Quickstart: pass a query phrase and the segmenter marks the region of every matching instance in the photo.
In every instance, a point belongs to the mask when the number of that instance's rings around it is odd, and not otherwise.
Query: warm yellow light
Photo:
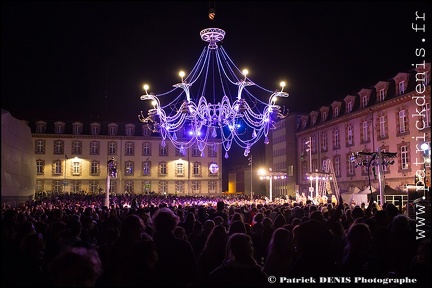
[[[266,170],[262,168],[261,167],[258,171],[258,175],[266,175]]]
[[[246,77],[248,73],[248,70],[247,69],[243,69],[242,72],[242,74]]]
[[[184,71],[181,71],[180,70],[179,75],[182,79],[185,75],[185,72]]]
[[[282,82],[281,80],[280,85],[282,88],[281,87],[281,92],[282,92],[284,88],[286,85],[286,84],[283,80]]]
[[[157,103],[154,99],[151,103],[153,106],[154,108],[157,104]]]
[[[144,83],[143,88],[146,92],[149,88],[149,85],[145,84]]]

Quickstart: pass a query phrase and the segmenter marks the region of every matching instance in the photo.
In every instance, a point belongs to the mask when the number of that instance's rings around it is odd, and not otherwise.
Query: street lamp
[[[374,176],[377,176],[375,168],[376,166],[378,169],[378,175],[380,190],[380,201],[381,207],[384,203],[384,191],[385,187],[384,178],[382,174],[383,167],[395,164],[394,158],[398,155],[394,152],[384,152],[380,151],[374,152],[367,152],[359,151],[359,152],[351,154],[350,158],[350,162],[355,163],[355,167],[363,166],[367,167],[368,178],[370,190],[372,194],[370,174],[371,166]]]
[[[67,174],[67,162],[68,158],[67,155],[63,155],[65,156],[65,162],[64,177],[63,186],[64,188],[63,193],[67,192],[66,191],[67,182],[66,178]]]
[[[272,170],[270,167],[267,172],[265,169],[259,169],[258,174],[259,175],[261,180],[269,180],[269,197],[271,203],[273,200],[273,179],[286,179],[287,177],[287,173],[283,172],[272,171]]]
[[[309,153],[309,173],[312,174],[312,159],[311,155],[312,151],[311,143],[311,137],[309,137],[309,140],[305,142],[305,151]],[[311,197],[313,197],[313,177],[310,177],[310,185],[309,192],[311,192]],[[317,191],[316,193],[318,193]]]
[[[107,186],[106,190],[105,207],[106,205],[109,209],[109,199],[110,183],[110,179],[111,177],[116,178],[117,176],[117,164],[115,160],[115,157],[112,157],[107,163]]]
[[[420,181],[424,183],[423,184],[425,195],[423,196],[426,196],[426,190],[430,189],[426,187],[430,186],[430,179],[427,179],[430,177],[431,157],[431,150],[430,143],[425,142],[421,144],[420,149],[423,153],[423,170],[417,171],[416,172],[416,176],[420,178]],[[420,164],[422,163],[417,163],[417,158],[415,164]],[[414,184],[417,186],[417,183]]]
[[[330,175],[329,177],[329,173],[323,172],[319,172],[316,168],[316,171],[311,173],[306,173],[307,177],[307,179],[311,179],[311,183],[314,179],[316,184],[315,187],[315,199],[318,199],[320,195],[321,196],[324,196],[325,188],[318,184],[322,181],[321,183],[325,184],[325,182],[329,180],[333,180],[333,179]],[[313,193],[312,189],[309,190]],[[312,193],[311,197],[314,198]]]
[[[250,177],[251,177],[250,182],[250,196],[252,202],[253,199],[253,194],[252,185],[253,181],[252,180],[253,168],[252,164],[253,166],[253,162],[252,153],[248,159],[249,161],[248,165],[250,165],[251,169],[250,174],[251,172]]]

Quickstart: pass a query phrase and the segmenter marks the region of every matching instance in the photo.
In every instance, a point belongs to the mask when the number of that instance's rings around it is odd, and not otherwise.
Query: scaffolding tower
[[[334,194],[337,200],[338,198],[339,200],[340,193],[338,185],[337,180],[332,162],[330,159],[327,159],[323,160],[323,171],[325,176],[320,179],[319,187],[319,191],[321,195],[321,196],[325,196],[325,194]],[[332,186],[331,184],[333,184],[333,188]]]

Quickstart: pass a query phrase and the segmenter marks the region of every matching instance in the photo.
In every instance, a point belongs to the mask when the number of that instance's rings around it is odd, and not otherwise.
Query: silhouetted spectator
[[[190,239],[190,242],[194,250],[195,256],[198,258],[203,250],[204,247],[207,241],[208,237],[215,226],[216,226],[213,220],[206,220],[204,223],[202,233],[199,235],[194,239]]]
[[[346,276],[357,276],[359,275],[371,277],[380,277],[384,276],[381,269],[376,265],[377,263],[375,255],[371,252],[372,235],[367,224],[363,223],[353,223],[347,233],[347,241],[348,243],[342,260],[340,274]]]
[[[269,282],[267,280],[267,276],[263,271],[262,266],[258,265],[253,256],[254,254],[252,240],[249,235],[242,233],[235,233],[229,237],[226,249],[226,256],[223,262],[220,266],[210,273],[208,282],[210,287],[264,287],[269,286]]]
[[[430,287],[432,281],[430,276],[431,266],[431,238],[421,240],[418,246],[417,254],[415,255],[410,263],[410,271],[409,275],[414,278],[418,280],[418,285],[422,287]]]
[[[210,272],[211,272],[219,266],[221,265],[225,257],[226,251],[226,245],[228,240],[228,236],[225,227],[221,225],[214,226],[214,227],[209,235],[202,252],[199,256],[197,261],[198,273],[198,278],[194,285],[201,287],[207,283]]]
[[[276,229],[282,227],[286,224],[287,224],[285,217],[281,214],[277,214],[274,219],[273,222],[274,229]]]
[[[149,267],[154,266],[157,258],[156,249],[151,250],[152,246],[152,239],[148,234],[144,232],[145,227],[143,221],[138,215],[130,214],[122,220],[120,235],[112,247],[111,252],[105,250],[103,267],[106,267],[102,278],[99,283],[108,284],[115,287],[124,286],[134,286],[133,274],[131,272],[140,262],[147,263]],[[137,254],[142,255],[146,256],[140,260],[136,257]],[[141,265],[143,269],[147,266]]]
[[[264,251],[267,251],[268,246],[272,237],[272,235],[274,231],[273,221],[268,217],[265,217],[262,222],[264,227],[263,234],[263,245]],[[266,256],[266,252],[264,255],[263,263],[264,261]],[[261,261],[260,264],[262,264]]]
[[[415,231],[410,225],[415,225],[415,221],[402,214],[395,215],[389,227],[389,232],[387,244],[388,246],[389,270],[395,273],[397,278],[408,274],[410,268],[410,264],[417,252],[417,244]]]
[[[277,277],[281,276],[286,277],[289,273],[295,257],[294,248],[292,244],[292,233],[284,228],[280,227],[275,230],[273,234],[267,250],[268,250],[266,260],[264,266],[264,272],[268,275],[277,276]]]
[[[222,217],[225,223],[225,225],[228,225],[229,222],[227,221],[229,220],[228,215],[225,211],[224,213],[225,205],[226,204],[222,201],[218,201],[217,203],[216,212],[209,215],[208,219],[213,220],[214,220],[214,218],[218,216]],[[217,224],[218,226],[218,223]]]
[[[96,250],[82,247],[73,247],[63,251],[58,255],[57,255],[49,265],[48,270],[49,275],[52,282],[52,286],[57,287],[95,287],[95,283],[102,273],[102,265],[98,254]]]
[[[291,271],[291,275],[296,277],[307,276],[327,276],[334,275],[335,271],[334,262],[334,251],[332,250],[333,236],[331,232],[322,224],[315,220],[308,220],[293,228],[293,244],[296,249],[297,257]]]
[[[246,235],[246,230],[244,222],[240,220],[236,220],[232,222],[231,223],[229,226],[228,234],[231,235],[235,233],[245,233]]]
[[[6,275],[7,277],[11,277],[12,282],[9,282],[10,286],[21,287],[46,287],[50,283],[47,276],[44,256],[45,248],[45,243],[42,234],[34,232],[25,236],[21,241],[19,256],[17,258],[17,266],[14,267],[13,275]]]
[[[179,218],[170,208],[161,208],[153,215],[154,235],[154,240],[156,244],[158,255],[157,271],[160,276],[160,281],[159,285],[168,287],[179,286],[184,287],[190,285],[197,275],[197,271],[195,257],[191,244],[187,241],[177,238],[174,234],[174,230],[179,222]]]

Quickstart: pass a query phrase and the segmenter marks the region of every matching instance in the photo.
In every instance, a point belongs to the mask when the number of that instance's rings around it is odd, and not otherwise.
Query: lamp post
[[[371,166],[374,176],[378,176],[379,184],[380,188],[380,203],[381,207],[385,202],[384,195],[385,184],[383,172],[383,167],[386,166],[392,165],[395,163],[394,159],[398,153],[392,152],[383,152],[379,150],[376,152],[366,152],[360,151],[356,153],[352,153],[350,157],[351,162],[355,163],[355,167],[366,166],[368,175],[369,185],[371,193],[372,198],[372,191],[370,175]],[[376,173],[375,166],[378,170],[378,175]]]
[[[425,142],[420,145],[420,149],[423,153],[423,170],[417,171],[416,170],[416,175],[419,179],[421,183],[422,181],[424,192],[424,199],[428,199],[429,195],[429,193],[425,193],[429,190],[431,179],[429,179],[431,176],[431,150],[430,143]],[[422,163],[417,163],[417,159],[415,164],[420,164]],[[414,184],[417,186],[417,183]]]
[[[316,171],[312,173],[306,173],[307,177],[312,181],[315,180],[316,185],[315,186],[315,192],[316,190],[315,196],[315,200],[319,201],[318,200],[320,196],[325,196],[324,192],[326,191],[325,188],[319,189],[320,185],[319,186],[319,181],[321,181],[325,182],[329,180],[333,180],[329,173],[323,172],[319,172],[317,168]]]
[[[430,144],[425,142],[426,143],[421,144],[420,148],[423,153],[423,164],[424,166],[422,178],[423,178],[423,183],[424,183],[426,187],[428,183],[429,185],[429,181],[427,173],[428,170],[430,173],[431,161],[431,149]]]
[[[273,179],[286,179],[287,175],[287,173],[283,172],[272,171],[272,170],[270,167],[267,172],[265,169],[260,169],[258,172],[259,175],[261,180],[269,180],[269,197],[271,203],[273,200]]]
[[[117,177],[117,169],[116,165],[115,157],[112,157],[107,163],[107,182],[105,202],[105,207],[106,205],[109,209],[110,203],[109,199],[110,183],[110,178],[113,177]]]
[[[253,191],[252,186],[253,180],[252,182],[253,168],[253,161],[252,154],[249,159],[248,157],[250,168],[251,168],[250,173],[250,196],[252,202],[253,199]]]
[[[311,149],[312,151],[311,142],[311,137],[309,137],[308,141],[305,142],[306,148],[306,152],[308,152],[309,156],[309,174],[312,175],[312,164]],[[311,193],[311,197],[313,197],[313,177],[310,177],[310,185],[309,192]]]
[[[63,155],[65,156],[65,162],[64,177],[63,186],[64,188],[63,193],[66,193],[67,179],[66,181],[67,173],[66,175],[67,171],[67,162],[68,158],[67,155]],[[70,194],[70,193],[71,192],[67,193]]]
[[[187,159],[188,171],[188,177],[187,186],[188,184],[187,191],[187,195],[189,195],[191,183],[190,182],[190,167],[191,169],[190,164],[190,149],[187,149],[187,155],[188,153],[187,157],[188,161]]]

